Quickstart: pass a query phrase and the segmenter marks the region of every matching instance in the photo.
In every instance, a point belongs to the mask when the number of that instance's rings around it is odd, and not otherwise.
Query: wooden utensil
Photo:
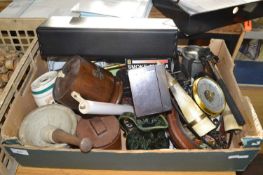
[[[91,140],[88,138],[82,138],[82,139],[76,136],[69,134],[64,131],[60,129],[56,129],[52,134],[52,139],[53,139],[55,143],[65,143],[73,145],[78,146],[82,152],[89,152],[92,148],[93,144]]]
[[[55,104],[47,105],[36,109],[27,115],[20,126],[19,135],[20,140],[23,145],[27,145],[43,147],[64,147],[68,145],[66,144],[71,144],[80,147],[81,151],[86,152],[90,150],[92,146],[90,139],[86,138],[79,138],[75,136],[77,123],[77,119],[75,115],[72,110],[68,108],[61,105]]]

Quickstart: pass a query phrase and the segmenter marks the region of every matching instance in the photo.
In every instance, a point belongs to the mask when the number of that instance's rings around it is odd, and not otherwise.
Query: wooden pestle
[[[60,129],[56,129],[52,134],[52,138],[54,142],[59,143],[65,143],[73,145],[78,146],[82,152],[89,152],[91,150],[93,145],[91,140],[88,138],[82,138],[84,139],[79,138],[76,136],[69,134],[64,131]]]

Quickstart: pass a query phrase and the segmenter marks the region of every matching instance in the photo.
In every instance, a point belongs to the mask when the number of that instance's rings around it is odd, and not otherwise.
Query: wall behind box
[[[197,171],[239,171],[244,170],[249,163],[254,159],[259,149],[258,147],[252,148],[238,148],[227,150],[163,150],[141,151],[118,151],[94,150],[90,153],[86,154],[81,153],[78,149],[62,149],[40,148],[28,146],[20,146],[16,144],[12,144],[16,139],[19,126],[24,116],[35,107],[34,101],[31,95],[30,84],[37,76],[46,71],[46,62],[41,59],[38,50],[38,44],[34,43],[31,54],[34,56],[30,64],[30,73],[25,80],[25,82],[17,93],[15,98],[7,115],[7,119],[2,129],[1,134],[7,144],[4,145],[10,154],[22,165],[27,166],[42,167],[65,168],[99,169],[134,170],[153,170],[176,171],[180,170]],[[249,147],[261,140],[262,129],[255,114],[253,114],[253,110],[246,98],[240,96],[239,103],[242,102],[246,115],[247,125],[245,133],[247,137],[243,139],[251,141]],[[223,41],[217,40],[213,40],[211,46],[215,53],[221,58],[228,59],[228,61],[223,61],[223,64],[227,64],[231,59],[227,54],[226,47]],[[237,86],[231,76],[225,78],[226,83],[234,90]],[[226,65],[221,65],[221,72]],[[230,74],[227,70],[225,74]],[[27,104],[23,103],[27,100]]]

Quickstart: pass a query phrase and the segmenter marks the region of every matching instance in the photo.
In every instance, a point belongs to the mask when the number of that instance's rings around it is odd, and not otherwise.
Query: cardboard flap
[[[262,138],[262,128],[258,120],[257,115],[251,103],[248,98],[244,98],[239,88],[234,75],[233,72],[234,66],[234,62],[230,54],[224,41],[222,40],[216,39],[212,39],[209,46],[211,50],[214,54],[218,55],[219,59],[217,66],[224,81],[234,100],[238,107],[246,122],[243,135],[248,137],[249,138],[256,136],[257,140]]]
[[[15,96],[15,100],[10,104],[10,108],[7,114],[6,115],[8,116],[2,127],[1,132],[1,136],[3,141],[12,140],[14,140],[18,139],[18,134],[20,126],[25,116],[34,109],[36,108],[36,104],[33,98],[31,90],[31,84],[33,80],[47,71],[47,64],[44,64],[45,61],[41,59],[39,54],[34,55],[38,57],[37,62],[36,62],[32,60],[30,67],[30,72],[23,81],[20,89],[16,92]],[[39,50],[35,50],[36,53]],[[24,80],[26,79],[27,81]]]
[[[249,111],[251,120],[253,121],[252,124],[253,122],[253,126],[255,129],[257,138],[261,138],[259,139],[263,140],[263,131],[262,126],[259,120],[255,110],[249,98],[250,97],[244,97],[244,107],[246,107],[250,109]],[[249,135],[244,138],[249,137],[251,137],[249,138],[254,137]]]

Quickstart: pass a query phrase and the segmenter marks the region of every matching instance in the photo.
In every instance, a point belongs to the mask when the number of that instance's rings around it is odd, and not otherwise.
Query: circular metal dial
[[[202,77],[195,80],[193,86],[193,95],[194,99],[200,108],[205,112],[210,115],[216,115],[220,113],[224,110],[225,106],[225,99],[224,94],[222,90],[218,84],[213,80],[210,78],[206,77]]]

